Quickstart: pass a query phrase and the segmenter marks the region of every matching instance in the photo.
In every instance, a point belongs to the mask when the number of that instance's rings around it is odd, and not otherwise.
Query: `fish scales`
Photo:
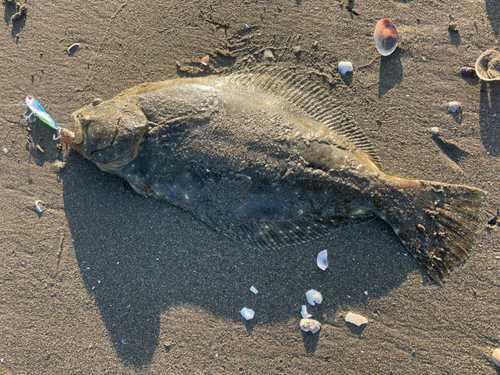
[[[141,194],[166,200],[189,211],[226,236],[249,245],[274,248],[307,241],[355,220],[365,220],[377,215],[388,222],[407,248],[434,280],[441,282],[451,269],[469,256],[478,222],[484,192],[476,188],[433,182],[401,179],[384,174],[378,167],[378,156],[367,138],[345,115],[330,93],[306,77],[286,69],[264,67],[245,72],[222,76],[177,79],[134,87],[107,101],[98,100],[74,113],[75,131],[62,136],[75,149],[102,169],[123,177]]]

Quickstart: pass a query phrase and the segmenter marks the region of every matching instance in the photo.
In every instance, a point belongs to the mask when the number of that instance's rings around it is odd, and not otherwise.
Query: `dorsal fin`
[[[306,76],[298,74],[289,69],[278,66],[260,66],[243,72],[230,74],[226,77],[232,82],[257,89],[281,97],[302,111],[315,120],[324,124],[333,132],[346,138],[358,149],[365,153],[373,163],[379,166],[380,162],[375,149],[368,139],[357,126],[348,120],[337,102],[328,91]]]

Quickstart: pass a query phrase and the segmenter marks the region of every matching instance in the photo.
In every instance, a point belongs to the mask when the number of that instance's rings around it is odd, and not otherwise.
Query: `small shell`
[[[251,291],[255,294],[259,293],[258,292],[258,290],[253,286],[251,286],[250,291]]]
[[[477,77],[476,71],[475,68],[469,67],[462,67],[460,71],[461,77],[465,79],[469,79]]]
[[[500,52],[495,50],[487,50],[480,56],[476,62],[475,67],[476,73],[479,78],[485,81],[489,81],[500,80]]]
[[[41,202],[41,200],[37,200],[35,203],[35,206],[38,213],[42,213],[43,212],[39,205],[39,202]]]
[[[306,297],[309,304],[310,304],[313,306],[315,306],[316,302],[317,304],[321,304],[322,300],[322,296],[320,292],[316,290],[312,289],[306,293]]]
[[[440,131],[438,127],[433,127],[429,129],[429,132],[433,135],[438,136],[440,135]]]
[[[461,109],[462,109],[462,104],[456,101],[451,101],[453,102],[449,102],[449,110],[454,113]]]
[[[247,320],[253,319],[255,314],[255,312],[251,309],[247,309],[249,308],[244,307],[240,312],[243,317]]]
[[[492,359],[496,366],[500,367],[500,349],[498,348],[494,350],[492,354]]]
[[[274,56],[272,50],[268,49],[267,49],[263,52],[263,56],[264,60],[273,60],[274,58]]]
[[[351,62],[344,61],[342,61],[338,63],[338,68],[341,74],[344,75],[348,72],[352,72],[353,70],[353,66]]]
[[[359,326],[363,325],[368,324],[368,320],[364,317],[360,315],[349,312],[345,318],[345,321],[349,323],[353,324],[359,327]]]
[[[393,53],[397,46],[400,40],[400,37],[394,24],[388,19],[381,19],[377,24],[375,29],[374,36],[376,47],[380,54],[384,56],[387,56]]]
[[[207,66],[209,63],[209,55],[207,55],[201,59],[201,64]]]
[[[8,149],[7,148],[3,148],[3,151],[6,155],[8,153]]]
[[[301,314],[304,319],[310,318],[312,315],[307,312],[307,308],[306,305],[302,305],[302,307]]]
[[[327,250],[324,250],[320,252],[317,257],[317,265],[321,270],[325,271],[328,267],[328,265],[329,265],[327,256],[328,256]]]
[[[310,332],[313,334],[317,333],[321,328],[321,322],[320,324],[317,320],[309,319],[301,319],[300,323],[300,327],[302,331],[306,332]]]

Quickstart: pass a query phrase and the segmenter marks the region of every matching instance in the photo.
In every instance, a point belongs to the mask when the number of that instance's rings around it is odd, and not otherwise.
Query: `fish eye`
[[[89,125],[91,121],[87,118],[81,118],[79,121],[82,126],[87,126]]]

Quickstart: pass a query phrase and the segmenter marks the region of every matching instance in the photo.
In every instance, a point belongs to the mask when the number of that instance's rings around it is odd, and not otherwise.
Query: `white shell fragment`
[[[37,200],[35,203],[35,207],[38,213],[42,213],[43,212],[39,205],[39,202],[41,202],[41,200]]]
[[[316,290],[312,289],[307,292],[306,293],[307,302],[313,306],[317,303],[317,304],[321,304],[322,300],[322,296],[320,292]]]
[[[320,252],[317,257],[317,264],[320,269],[324,271],[328,268],[329,265],[327,255],[328,257],[328,253],[327,250],[324,250]]]
[[[320,324],[317,320],[309,319],[301,319],[300,323],[300,327],[302,331],[306,332],[310,332],[313,334],[317,333],[321,328],[321,322]]]
[[[495,365],[499,367],[500,367],[500,349],[498,348],[494,350],[492,354],[492,359]]]
[[[304,319],[307,319],[311,317],[312,315],[307,312],[307,308],[306,305],[302,305],[302,307],[301,314]]]
[[[359,326],[363,325],[368,324],[368,320],[364,317],[360,315],[349,312],[345,318],[345,321],[349,323],[353,324],[359,327]]]
[[[449,110],[454,113],[461,109],[462,109],[462,104],[456,101],[453,101],[449,102]]]
[[[8,149],[7,148],[3,148],[3,151],[6,155],[8,153]]]
[[[438,127],[433,127],[429,129],[429,132],[433,135],[438,136],[440,135],[440,131]]]
[[[258,292],[258,290],[253,286],[251,286],[250,291],[251,291],[255,294],[259,293]]]
[[[342,61],[338,63],[338,68],[341,74],[344,75],[348,72],[352,72],[353,70],[353,66],[351,62]]]
[[[247,309],[249,308],[244,307],[240,312],[243,317],[247,320],[250,320],[254,318],[255,312],[251,309]]]

